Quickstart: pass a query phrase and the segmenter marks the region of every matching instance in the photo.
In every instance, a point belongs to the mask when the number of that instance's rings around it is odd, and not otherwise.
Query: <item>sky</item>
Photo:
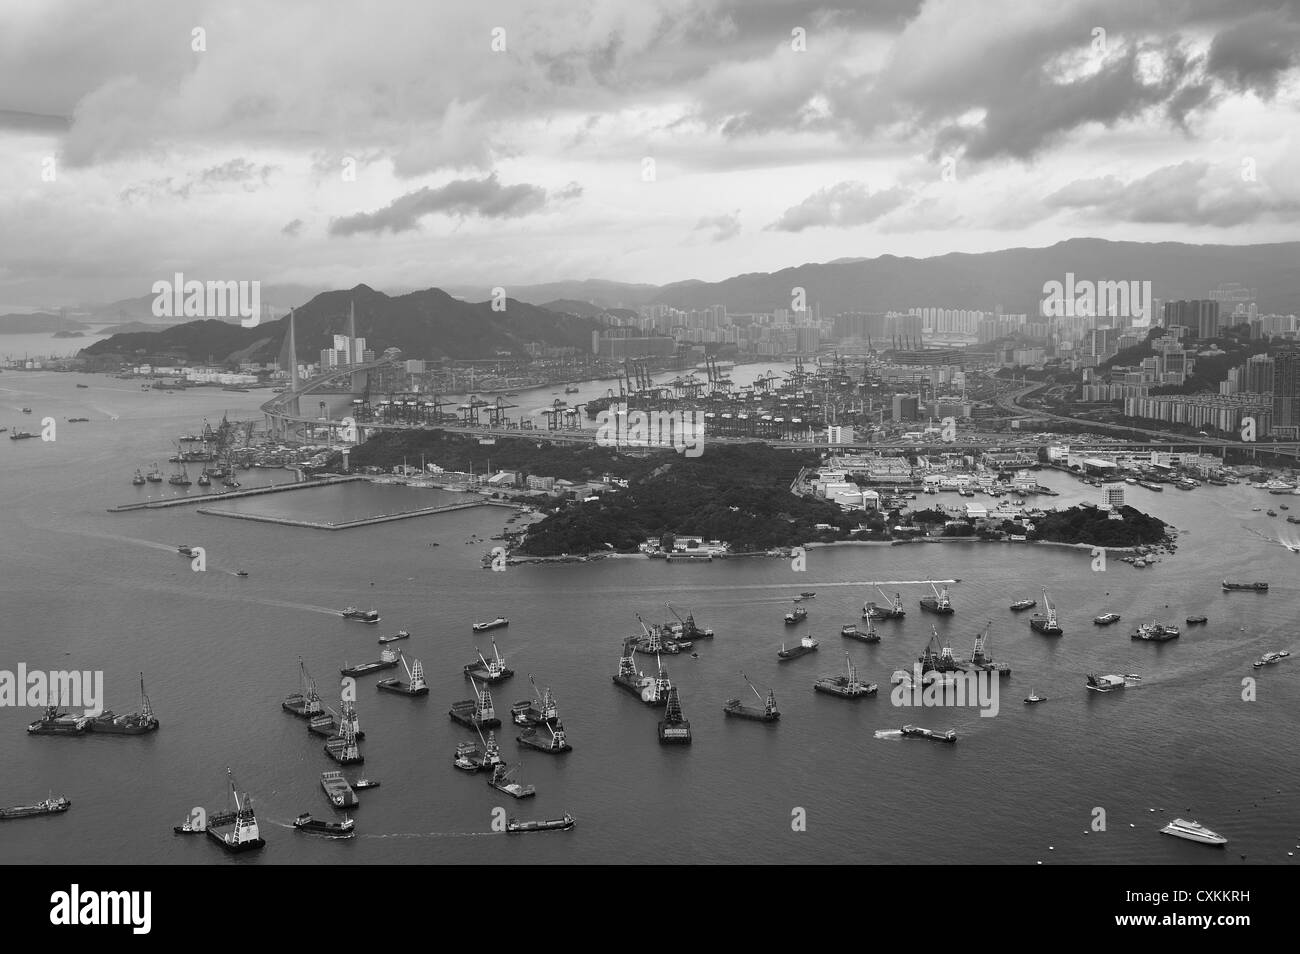
[[[863,0],[839,4],[778,0],[364,0],[70,2],[5,0],[0,15],[0,302],[34,308],[143,296],[178,271],[191,279],[350,287],[361,282],[389,292],[438,286],[490,288],[571,279],[660,283],[731,276],[835,259],[1045,246],[1073,237],[1239,244],[1300,240],[1300,0]]]

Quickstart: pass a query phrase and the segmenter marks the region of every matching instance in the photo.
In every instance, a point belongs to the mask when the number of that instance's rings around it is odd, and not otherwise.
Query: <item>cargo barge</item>
[[[552,689],[548,686],[544,693],[539,693],[531,673],[528,679],[533,686],[536,700],[519,700],[511,708],[512,720],[516,725],[524,726],[556,725],[559,719],[558,708]]]
[[[903,619],[906,614],[900,594],[896,593],[892,599],[888,598],[884,592],[877,587],[885,601],[883,606],[873,601],[869,601],[864,604],[862,615],[863,619],[876,620],[890,620]]]
[[[923,611],[939,615],[953,615],[954,613],[946,584],[941,590],[930,583],[935,596],[922,598],[919,602],[920,606]]]
[[[359,799],[341,771],[335,770],[321,773],[321,786],[331,804],[336,808],[353,808],[359,804]]]
[[[612,677],[613,683],[634,695],[647,705],[656,707],[666,705],[667,692],[671,685],[668,675],[660,665],[657,678],[652,678],[637,670],[634,655],[633,640],[629,639],[625,641],[618,672]]]
[[[476,646],[475,650],[479,661],[464,666],[463,670],[467,677],[491,684],[497,684],[513,676],[515,671],[508,667],[505,660],[500,654],[493,639],[492,645],[493,651],[493,657],[490,661],[483,656]]]
[[[422,662],[416,658],[411,666],[407,666],[404,657],[399,651],[399,659],[407,673],[409,682],[404,683],[395,678],[381,679],[376,686],[378,690],[412,697],[426,696],[429,691],[424,676]]]
[[[83,716],[72,716],[60,711],[57,706],[46,706],[44,717],[27,725],[26,730],[29,734],[38,735],[78,735],[88,733],[90,718]]]
[[[471,625],[474,632],[480,632],[487,631],[508,626],[509,620],[505,617],[499,616],[491,621],[483,622],[478,622]]]
[[[573,747],[568,742],[562,723],[557,723],[554,728],[548,725],[542,726],[547,732],[549,739],[535,728],[529,728],[517,737],[518,744],[549,754],[558,754],[571,751]]]
[[[235,810],[221,813],[209,813],[204,830],[208,837],[217,843],[226,851],[236,853],[259,850],[265,846],[253,808],[251,796],[246,792],[241,798],[229,769],[228,770],[229,797],[233,799]]]
[[[742,676],[751,690],[763,705],[761,708],[743,704],[739,698],[728,699],[722,708],[727,716],[749,720],[769,723],[776,722],[781,717],[775,701],[774,693],[770,688],[765,700],[743,672]]]
[[[904,737],[921,738],[946,743],[954,743],[958,740],[955,731],[951,729],[944,732],[938,732],[926,728],[910,725],[904,725],[900,731]]]
[[[459,724],[472,728],[496,728],[501,726],[501,721],[496,716],[490,692],[486,687],[479,691],[475,683],[476,699],[454,702],[449,712],[449,717]]]
[[[286,697],[282,702],[282,709],[300,718],[308,719],[324,714],[325,710],[314,679],[309,675],[301,656],[299,656],[300,676],[300,689]]]
[[[536,796],[536,790],[533,785],[520,783],[513,776],[515,770],[509,768],[504,762],[493,768],[492,773],[488,781],[490,787],[518,799]]]
[[[1222,580],[1222,589],[1225,591],[1235,591],[1244,590],[1260,592],[1267,592],[1269,589],[1269,583],[1260,581],[1252,582],[1234,582],[1226,580]]]
[[[657,727],[658,736],[660,744],[689,745],[692,741],[690,722],[684,718],[681,708],[677,688],[673,687],[668,690],[665,715],[664,719],[660,720]]]
[[[836,696],[842,698],[858,698],[876,695],[878,688],[877,684],[864,683],[858,680],[855,667],[847,651],[845,655],[847,670],[847,675],[824,676],[818,679],[813,685],[815,691]]]
[[[508,819],[506,831],[512,833],[559,830],[569,830],[573,828],[575,823],[573,816],[566,812],[561,819],[557,819],[541,821],[520,821],[512,817]]]
[[[343,822],[330,822],[314,819],[310,813],[304,813],[296,817],[292,825],[296,829],[306,833],[317,834],[335,838],[350,838],[355,836],[354,820],[345,816]]]

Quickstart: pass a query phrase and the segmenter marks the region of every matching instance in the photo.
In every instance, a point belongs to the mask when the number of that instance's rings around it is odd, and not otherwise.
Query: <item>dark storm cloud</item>
[[[386,207],[371,213],[360,213],[331,221],[330,235],[344,236],[362,233],[400,232],[414,230],[420,218],[435,213],[461,217],[508,218],[525,216],[542,210],[547,202],[547,190],[531,184],[501,185],[495,173],[478,180],[468,179],[456,180],[436,189],[427,187],[399,196]],[[572,198],[572,184],[560,193]]]
[[[908,198],[907,190],[893,188],[871,194],[864,183],[846,181],[818,191],[784,212],[778,220],[766,226],[764,230],[798,232],[807,228],[820,226],[851,227],[871,222],[904,204]]]
[[[1214,38],[1208,57],[1208,72],[1219,78],[1228,86],[1239,91],[1251,91],[1268,100],[1275,94],[1282,74],[1294,67],[1300,55],[1300,24],[1295,20],[1293,7],[1291,16],[1279,9],[1259,13],[1228,27]]]

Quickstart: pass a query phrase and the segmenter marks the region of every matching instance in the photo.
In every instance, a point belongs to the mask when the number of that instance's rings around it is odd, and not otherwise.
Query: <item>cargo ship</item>
[[[815,691],[836,696],[842,698],[858,698],[875,695],[878,690],[878,685],[865,683],[858,680],[855,667],[848,653],[845,652],[847,675],[824,676],[818,679],[813,685]]]
[[[816,651],[820,644],[815,638],[805,635],[797,645],[789,648],[783,643],[781,648],[777,653],[778,659],[783,662],[795,659]]]
[[[571,751],[572,747],[567,741],[567,737],[562,723],[558,723],[553,728],[548,725],[542,726],[550,738],[544,735],[535,728],[528,728],[521,735],[517,736],[517,743],[550,754],[558,754]]]
[[[487,631],[508,626],[509,620],[505,617],[499,616],[492,620],[487,622],[479,622],[472,624],[472,631],[479,632]]]
[[[945,743],[954,743],[958,740],[955,731],[951,729],[944,732],[938,732],[925,728],[912,725],[904,725],[900,731],[904,737],[922,738]]]
[[[1168,626],[1161,623],[1149,623],[1140,625],[1131,635],[1132,640],[1162,642],[1179,638],[1180,632],[1176,626]]]
[[[576,822],[572,815],[566,812],[561,819],[557,819],[541,821],[520,821],[512,817],[508,819],[506,831],[510,833],[516,833],[557,830],[571,830]]]
[[[376,624],[380,622],[381,618],[377,610],[373,609],[366,611],[361,610],[353,606],[349,606],[340,612],[340,616],[346,619],[355,620],[370,624]]]
[[[1178,818],[1159,830],[1163,833],[1187,840],[1219,847],[1226,846],[1228,840],[1196,822]]]
[[[1101,692],[1108,692],[1126,688],[1141,681],[1141,677],[1133,674],[1123,675],[1124,676],[1112,674],[1099,676],[1094,673],[1089,673],[1086,677],[1086,688],[1092,691]]]
[[[408,676],[408,682],[404,683],[395,678],[381,679],[377,684],[377,690],[414,697],[427,695],[429,690],[424,675],[422,664],[419,659],[414,659],[412,666],[407,666],[404,656],[399,652],[399,659]]]
[[[87,727],[88,731],[106,734],[139,735],[157,731],[160,726],[159,720],[154,716],[150,701],[144,689],[143,673],[140,678],[141,710],[137,712],[119,716],[108,710],[98,716],[90,718]]]
[[[362,676],[375,672],[395,668],[399,662],[398,653],[394,650],[386,648],[381,651],[381,660],[350,666],[346,666],[339,671],[342,676]]]
[[[335,838],[350,838],[355,836],[354,821],[345,815],[343,822],[331,822],[314,819],[310,813],[305,813],[296,817],[293,823],[295,829],[308,833],[322,835]]]
[[[681,708],[677,688],[673,687],[668,690],[664,718],[658,722],[657,730],[660,744],[669,744],[690,745],[692,740],[690,722],[684,718]]]
[[[1045,586],[1042,591],[1045,614],[1035,613],[1030,620],[1031,629],[1041,634],[1058,636],[1063,634],[1063,630],[1058,621],[1056,609],[1051,605]]]
[[[46,706],[44,717],[27,725],[27,733],[35,735],[79,735],[88,732],[90,719],[84,716],[72,716],[60,711],[57,706]]]
[[[205,833],[230,853],[239,853],[262,849],[265,845],[253,809],[251,796],[245,791],[242,800],[228,768],[229,798],[233,798],[235,810],[222,813],[208,813]]]
[[[32,805],[24,805],[8,807],[0,807],[0,820],[14,819],[52,814],[60,814],[66,812],[70,807],[71,801],[62,796],[50,796],[43,800]]]
[[[359,805],[359,800],[355,793],[341,771],[334,770],[321,773],[321,786],[332,805],[337,808],[351,808]]]
[[[881,637],[874,627],[874,620],[869,616],[863,616],[867,621],[867,627],[865,631],[859,629],[856,624],[849,624],[841,628],[840,632],[842,637],[854,639],[863,642],[872,644],[881,642]]]
[[[300,689],[286,697],[282,702],[282,708],[286,711],[301,718],[310,719],[315,716],[324,714],[325,710],[314,680],[309,674],[300,655],[299,659],[300,673]]]
[[[1256,669],[1262,668],[1266,665],[1271,665],[1279,662],[1290,655],[1289,651],[1272,651],[1264,653],[1259,659],[1252,663],[1252,667]]]
[[[1266,592],[1269,588],[1269,583],[1257,581],[1255,582],[1232,582],[1225,579],[1222,583],[1222,587],[1224,591],[1247,590]]]
[[[765,700],[743,672],[742,677],[758,699],[763,703],[762,709],[744,704],[738,697],[727,700],[723,707],[724,713],[728,716],[750,720],[770,723],[779,720],[780,714],[775,701],[774,693],[770,688]]]
[[[624,642],[623,653],[620,658],[619,670],[612,678],[614,683],[636,696],[649,706],[661,706],[666,704],[666,694],[671,685],[667,674],[660,664],[658,678],[652,678],[637,670],[634,655],[633,640],[629,639]]]
[[[511,708],[512,720],[516,725],[527,726],[538,726],[543,724],[554,726],[558,721],[558,708],[553,692],[549,686],[544,693],[538,692],[533,675],[529,673],[529,680],[533,687],[536,698],[532,700],[522,700],[515,703]]]
[[[497,684],[513,676],[515,672],[507,666],[505,660],[500,654],[493,639],[493,658],[489,662],[476,647],[475,649],[479,661],[464,666],[463,670],[467,677],[491,684]]]
[[[501,726],[501,720],[496,717],[490,691],[485,687],[479,692],[477,685],[473,683],[477,697],[472,700],[464,700],[453,703],[448,715],[453,721],[471,728],[495,728]]]
[[[806,619],[808,615],[807,610],[802,607],[796,606],[793,610],[784,616],[784,621],[786,625],[794,625]]]
[[[883,620],[902,619],[906,615],[900,593],[896,593],[892,599],[888,598],[883,591],[876,587],[885,599],[885,605],[878,604],[873,601],[869,601],[864,604],[862,615],[864,619]]]
[[[952,607],[946,584],[941,590],[930,583],[935,596],[922,598],[919,602],[922,610],[928,612],[940,615],[953,615],[955,611]]]
[[[513,777],[515,770],[508,767],[504,762],[494,767],[488,781],[490,787],[518,799],[536,796],[536,788],[530,784],[522,784]]]
[[[395,634],[378,637],[378,643],[385,644],[405,639],[409,639],[411,634],[405,630],[400,630]]]

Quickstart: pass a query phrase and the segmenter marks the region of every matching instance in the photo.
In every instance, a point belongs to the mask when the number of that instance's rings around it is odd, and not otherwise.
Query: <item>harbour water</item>
[[[173,438],[211,421],[255,417],[264,395],[201,390],[160,396],[100,375],[0,374],[0,426],[58,419],[57,441],[0,441],[0,668],[104,670],[108,707],[134,709],[141,669],[162,730],[146,737],[30,737],[23,729],[38,711],[0,707],[0,804],[24,804],[54,791],[73,800],[69,813],[5,826],[2,854],[8,863],[729,862],[1243,863],[1294,863],[1300,767],[1294,757],[1300,713],[1296,628],[1300,557],[1264,540],[1298,528],[1251,509],[1290,501],[1242,486],[1156,493],[1126,485],[1128,502],[1179,527],[1178,552],[1141,571],[1113,559],[1098,573],[1086,549],[966,543],[811,548],[801,574],[780,558],[675,565],[638,557],[485,571],[479,564],[510,511],[487,507],[332,533],[198,515],[191,507],[110,515],[108,507],[175,488],[129,484],[134,469],[167,457]],[[304,837],[288,827],[299,812],[332,817],[318,783],[333,765],[302,721],[280,711],[302,656],[331,703],[340,666],[378,658],[377,635],[410,629],[402,652],[423,662],[431,693],[421,700],[375,692],[373,677],[358,680],[365,763],[348,774],[381,779],[355,812],[358,836],[346,842]],[[470,623],[503,614],[511,624],[493,635],[517,676],[494,689],[503,752],[539,794],[519,805],[451,765],[455,744],[470,735],[447,718],[448,705],[471,694],[461,668],[489,643]],[[975,710],[896,709],[887,692],[890,672],[911,666],[935,624],[961,657],[990,619],[993,657],[1014,667],[993,719]],[[695,739],[691,747],[660,747],[654,711],[611,684],[622,637],[665,617],[667,600],[718,633],[689,656],[664,657]],[[208,841],[171,835],[194,806],[221,807],[227,765],[253,797],[267,849],[228,859]],[[907,619],[879,624],[883,642],[869,647],[837,635],[877,593],[862,581],[952,579],[953,618],[922,615],[916,602],[929,587],[901,584]],[[531,694],[526,674],[554,689],[574,752],[552,758],[516,745],[508,705]],[[804,630],[821,640],[819,652],[783,665],[776,658],[791,597],[815,590]],[[747,693],[739,671],[774,691],[783,716],[772,726],[725,719],[723,701]],[[853,703],[813,693],[815,678],[843,670],[843,648],[881,694]],[[1066,632],[1060,639],[1036,635],[1007,605],[1047,585]],[[574,832],[516,838],[489,833],[495,806],[528,818],[577,817]],[[394,487],[332,487],[327,505],[349,513],[392,511]],[[1196,819],[1231,839],[1225,853],[1157,834],[1177,816]],[[276,514],[315,519],[322,501],[311,489],[270,497]],[[1142,674],[1142,686],[1104,696],[1084,690],[1085,672]],[[1183,626],[1182,638],[1162,645],[1130,641],[1132,626],[1155,618]],[[959,733],[957,745],[942,746],[880,733],[910,723]],[[1097,499],[1098,490],[1047,472],[1042,481],[1063,493],[1042,506]],[[1223,577],[1270,580],[1269,594],[1221,592]],[[341,620],[345,605],[381,610],[378,627]],[[203,545],[208,569],[195,573],[175,545]],[[1270,649],[1290,649],[1291,659],[1255,672],[1250,661]],[[292,479],[285,471],[248,471],[243,485]],[[1124,619],[1105,629],[1090,620],[1108,609]],[[1255,701],[1242,700],[1246,678],[1257,681]],[[806,812],[806,831],[791,830],[796,809]],[[1092,830],[1097,808],[1105,809],[1106,831]],[[419,507],[432,491],[404,488]],[[1190,614],[1206,614],[1207,626],[1182,625]],[[1022,706],[1031,686],[1047,703]]]

